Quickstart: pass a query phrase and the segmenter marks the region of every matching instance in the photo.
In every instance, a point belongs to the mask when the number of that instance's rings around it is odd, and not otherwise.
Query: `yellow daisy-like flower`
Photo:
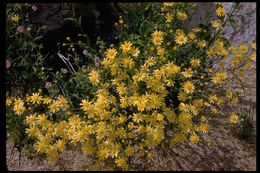
[[[177,19],[182,20],[186,20],[188,16],[186,16],[188,15],[184,12],[179,11],[178,13],[177,11]]]
[[[244,53],[246,53],[248,50],[248,46],[243,44],[244,45],[240,45],[239,49]]]
[[[140,52],[139,48],[137,48],[133,47],[132,50],[132,56],[137,57],[140,53]]]
[[[253,42],[251,46],[252,46],[253,49],[256,49],[256,42]]]
[[[42,97],[43,104],[47,104],[51,103],[52,99],[49,97],[44,97],[43,99]]]
[[[16,115],[22,115],[25,110],[24,103],[24,101],[19,98],[20,99],[15,100],[14,103],[14,109],[12,110],[14,110]]]
[[[250,59],[254,61],[256,61],[256,52],[252,52],[249,56]]]
[[[214,84],[221,84],[227,77],[227,76],[226,72],[222,71],[221,72],[217,72],[213,77],[212,80]]]
[[[62,152],[63,150],[64,152],[65,146],[65,141],[60,139],[57,141],[56,141],[55,145],[57,149],[58,150]]]
[[[117,166],[125,169],[126,167],[127,169],[127,165],[128,166],[126,161],[124,157],[118,157],[115,161],[115,162]]]
[[[159,56],[163,56],[165,53],[165,49],[162,47],[158,46],[157,49],[157,55]]]
[[[190,68],[186,69],[186,70],[182,72],[182,74],[185,78],[189,78],[193,76],[193,72],[191,68]]]
[[[196,34],[194,32],[190,32],[188,35],[188,37],[192,40],[194,40],[196,38]]]
[[[199,130],[203,132],[203,133],[207,133],[209,128],[208,124],[202,123],[204,124],[202,124],[199,126]]]
[[[218,7],[216,10],[216,12],[217,16],[221,17],[225,15],[225,9],[222,7]]]
[[[45,151],[47,146],[46,147],[45,142],[41,141],[38,141],[36,145],[36,149],[38,153],[44,153],[44,149]]]
[[[90,109],[91,103],[88,101],[84,99],[82,100],[80,106],[81,104],[81,109],[85,111],[88,111]]]
[[[92,70],[89,75],[89,79],[92,84],[95,85],[99,85],[97,84],[101,81],[99,81],[100,76],[98,72],[94,70]]]
[[[45,114],[41,114],[43,115],[40,115],[36,118],[38,118],[37,123],[41,124],[39,125],[43,125],[47,122],[47,118]]]
[[[230,116],[230,119],[229,119],[232,124],[236,124],[238,121],[238,117],[233,111]]]
[[[193,67],[199,67],[200,66],[200,62],[202,62],[198,59],[193,59],[195,58],[191,59],[191,62],[190,62]]]
[[[199,142],[199,136],[195,134],[194,134],[190,136],[190,141],[195,144]]]
[[[158,114],[156,118],[158,121],[163,121],[164,117],[163,114]]]
[[[182,45],[186,43],[187,43],[188,39],[187,38],[184,34],[185,33],[179,33],[175,38],[176,43],[180,45]]]
[[[166,23],[170,23],[173,19],[173,15],[169,13],[167,13],[165,17],[166,19]]]
[[[59,111],[60,109],[59,103],[56,101],[53,102],[53,103],[48,106],[48,107],[52,113],[55,113]]]
[[[195,87],[193,83],[189,81],[186,81],[183,85],[184,92],[188,94],[193,92],[195,89]]]
[[[16,22],[18,22],[20,18],[18,15],[13,15],[9,18],[11,18],[11,21]]]
[[[26,119],[26,123],[29,125],[35,125],[36,120],[36,116],[34,115],[29,115],[31,116],[27,116]]]
[[[216,103],[214,102],[218,100],[216,99],[218,99],[216,95],[210,95],[209,98],[209,102],[212,103]]]
[[[198,42],[198,46],[202,48],[206,46],[207,42],[204,40],[199,40]]]
[[[156,31],[152,33],[152,40],[153,44],[158,45],[158,46],[162,44],[164,37],[164,33],[161,31],[157,31],[156,29]]]
[[[31,97],[29,98],[31,99],[30,102],[34,103],[32,104],[38,103],[36,104],[40,104],[42,99],[42,95],[41,97],[39,93],[33,93]]]
[[[211,23],[212,27],[216,28],[220,26],[220,24],[217,20],[213,20]]]
[[[130,52],[130,51],[132,47],[132,43],[130,41],[126,41],[122,44],[121,44],[120,48],[121,48],[123,53],[125,54],[129,52]]]
[[[117,54],[117,50],[113,48],[109,49],[105,52],[106,56],[106,57],[111,59],[115,57]]]
[[[12,99],[11,98],[7,98],[6,101],[6,106],[10,106],[12,103]]]
[[[134,147],[129,145],[129,146],[126,147],[125,152],[127,156],[130,156],[134,154]]]

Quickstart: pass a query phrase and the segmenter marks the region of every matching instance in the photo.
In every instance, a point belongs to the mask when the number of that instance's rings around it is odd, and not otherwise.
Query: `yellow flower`
[[[221,17],[225,15],[225,9],[222,7],[218,7],[216,10],[216,12],[217,16]]]
[[[45,114],[41,114],[43,115],[39,115],[38,118],[38,122],[40,125],[44,125],[47,121],[47,118]]]
[[[208,132],[208,128],[209,128],[208,124],[203,123],[203,125],[202,123],[199,127],[199,130],[203,132],[203,133],[207,133]]]
[[[217,102],[217,96],[215,95],[210,95],[209,98],[210,103],[215,103],[216,100]]]
[[[185,71],[181,72],[182,74],[185,78],[189,78],[193,76],[193,72],[191,68],[186,69]]]
[[[195,89],[195,87],[193,83],[189,81],[188,81],[184,83],[183,86],[184,92],[188,94],[193,92]]]
[[[176,142],[180,143],[184,142],[184,141],[186,138],[185,134],[181,133],[176,133],[173,138],[173,142]]]
[[[244,53],[246,53],[248,50],[248,46],[243,44],[244,45],[240,45],[239,49]]]
[[[164,117],[162,114],[158,114],[156,118],[158,121],[163,121]]]
[[[48,107],[52,113],[55,113],[59,111],[60,109],[59,103],[56,101],[55,101],[50,105]]]
[[[211,25],[215,28],[219,27],[220,23],[216,20],[213,20],[211,23]]]
[[[186,16],[188,15],[184,12],[179,11],[178,13],[177,11],[177,19],[182,20],[186,20],[188,16]]]
[[[6,106],[10,106],[12,103],[12,99],[11,98],[7,98],[6,101]]]
[[[11,17],[11,21],[16,22],[18,22],[20,18],[19,16],[15,14],[16,15],[12,15]]]
[[[137,57],[140,53],[140,52],[139,48],[137,48],[133,47],[132,50],[132,56]]]
[[[47,146],[46,146],[44,141],[37,141],[36,147],[36,151],[39,153],[44,153],[45,149],[46,151]]]
[[[85,154],[89,155],[94,153],[93,152],[95,151],[95,149],[89,142],[85,142],[82,147],[82,150]]]
[[[152,40],[153,44],[157,45],[158,46],[162,44],[164,37],[164,33],[161,31],[156,30],[156,31],[152,33]]]
[[[37,127],[32,126],[28,128],[26,128],[26,132],[29,136],[30,137],[36,137],[37,136],[37,132],[38,132],[36,128]]]
[[[253,49],[256,49],[256,42],[253,42],[251,46],[252,46]]]
[[[214,84],[221,84],[227,77],[227,76],[226,72],[222,71],[221,72],[217,72],[213,77],[212,80]]]
[[[24,103],[24,101],[19,98],[20,99],[16,99],[14,102],[14,109],[12,110],[14,110],[16,115],[22,115],[25,110]]]
[[[195,58],[191,59],[191,62],[190,62],[193,67],[199,67],[200,66],[200,62],[202,62],[198,59],[193,59]]]
[[[194,134],[190,136],[190,141],[195,144],[199,142],[199,136],[198,136],[195,134]]]
[[[134,67],[134,63],[135,64],[133,60],[129,58],[125,58],[122,60],[125,67],[130,68],[130,69]]]
[[[173,15],[169,13],[167,13],[165,17],[166,19],[166,23],[170,23],[173,19]]]
[[[185,92],[181,91],[180,91],[178,95],[178,100],[183,102],[186,101],[188,97],[187,96]]]
[[[29,125],[35,125],[36,120],[36,116],[34,115],[29,115],[31,116],[27,116],[26,119],[26,123]]]
[[[57,149],[58,150],[62,152],[63,150],[64,152],[65,146],[65,141],[60,139],[56,141],[55,145]]]
[[[118,157],[115,161],[116,165],[119,167],[126,169],[128,166],[124,157]]]
[[[63,97],[58,97],[60,98],[56,101],[59,103],[60,107],[64,108],[62,109],[67,109],[69,106],[68,101]]]
[[[51,98],[47,96],[47,97],[42,98],[43,104],[48,104],[52,102],[52,99]]]
[[[82,100],[80,106],[81,104],[81,109],[85,111],[88,111],[90,109],[91,103],[88,101],[84,99]]]
[[[207,121],[206,117],[204,116],[205,115],[201,116],[200,120],[201,118],[201,122],[203,122],[203,123]]]
[[[194,40],[196,38],[196,34],[194,32],[190,32],[188,35],[188,37],[192,40]]]
[[[93,85],[98,85],[99,81],[100,83],[99,78],[100,76],[98,72],[94,70],[92,70],[89,75],[89,79]]]
[[[129,52],[130,52],[132,45],[133,44],[129,41],[125,41],[124,43],[120,45],[120,49],[121,48],[123,53],[125,54]]]
[[[134,153],[134,147],[129,145],[128,145],[125,150],[126,155],[129,156],[133,155]]]
[[[108,157],[109,156],[109,152],[108,148],[103,148],[99,150],[97,154],[100,159],[104,159]]]
[[[120,151],[121,145],[117,143],[115,144],[109,147],[111,147],[110,151],[111,149],[110,153],[110,155],[112,158],[116,157],[117,158]]]
[[[182,45],[188,42],[186,41],[188,40],[186,36],[185,37],[184,33],[179,33],[175,38],[176,43],[180,45]]]
[[[105,52],[107,58],[112,59],[117,55],[117,50],[113,48],[109,49]]]
[[[165,49],[159,46],[157,48],[157,55],[159,56],[163,56],[165,53]]]
[[[134,122],[139,123],[139,122],[143,121],[143,115],[141,114],[135,114],[134,112],[133,121]]]
[[[39,93],[33,93],[31,97],[29,98],[31,98],[30,102],[34,103],[32,104],[38,103],[36,104],[40,104],[42,99],[42,95],[41,97]]]
[[[256,61],[256,52],[252,52],[249,56],[250,59],[254,61]]]
[[[232,124],[236,124],[238,121],[238,117],[233,111],[230,116],[230,119],[229,119]]]
[[[198,42],[198,46],[202,48],[206,46],[207,42],[204,40],[199,40]]]

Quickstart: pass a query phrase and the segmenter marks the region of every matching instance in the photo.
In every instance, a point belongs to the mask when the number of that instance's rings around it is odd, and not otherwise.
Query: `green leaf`
[[[234,31],[235,33],[237,31],[236,24],[235,20],[234,19],[230,19],[229,22],[232,27],[232,28]]]

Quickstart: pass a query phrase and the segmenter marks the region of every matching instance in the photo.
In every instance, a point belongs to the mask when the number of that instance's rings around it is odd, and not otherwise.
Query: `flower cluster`
[[[141,47],[136,42],[129,39],[122,42],[116,47],[107,49],[104,53],[104,57],[100,59],[100,65],[87,69],[86,79],[91,86],[91,94],[87,97],[81,99],[75,109],[70,106],[69,98],[59,97],[55,99],[36,93],[28,94],[25,99],[7,98],[6,106],[12,106],[14,113],[18,116],[25,116],[25,122],[27,126],[26,133],[35,140],[35,148],[37,152],[46,154],[49,161],[54,163],[58,158],[58,152],[62,152],[68,146],[80,146],[84,153],[92,156],[99,161],[103,161],[107,159],[112,159],[115,165],[125,170],[129,169],[129,158],[136,154],[152,156],[152,150],[164,142],[173,145],[189,140],[193,144],[200,143],[200,133],[207,133],[209,129],[208,116],[213,113],[218,113],[221,109],[221,105],[231,102],[237,104],[239,92],[228,90],[230,74],[237,74],[238,70],[242,72],[251,69],[256,58],[255,52],[256,46],[254,42],[249,49],[248,45],[228,46],[222,37],[216,38],[213,42],[200,35],[207,34],[207,29],[200,27],[196,27],[188,31],[180,26],[173,25],[172,28],[157,28],[149,33],[149,42],[145,48]],[[187,21],[188,15],[183,7],[173,15],[172,10],[179,3],[163,3],[160,12],[164,13],[162,26],[171,23]],[[232,112],[229,121],[236,124],[239,120],[236,113]],[[226,14],[222,7],[217,7],[216,12],[217,16],[222,17]],[[222,21],[212,21],[212,25],[217,29]],[[230,62],[226,63],[227,57],[231,57]],[[188,48],[192,47],[195,51]]]

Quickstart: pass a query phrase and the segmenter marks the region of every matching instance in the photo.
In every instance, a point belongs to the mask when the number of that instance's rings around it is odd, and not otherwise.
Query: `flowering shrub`
[[[38,87],[39,79],[38,77],[39,69],[43,66],[44,58],[41,53],[42,45],[37,42],[41,39],[44,32],[44,27],[33,28],[29,21],[29,13],[33,10],[28,3],[22,4],[11,4],[7,4],[6,19],[6,42],[7,46],[6,73],[8,92],[15,92],[18,87],[22,90],[26,90],[29,92],[31,88]]]
[[[221,3],[216,3],[216,11],[217,19],[212,21],[211,27],[200,25],[189,30],[182,25],[189,17],[187,10],[190,6],[185,3],[159,3],[154,5],[157,10],[154,17],[159,20],[150,21],[154,27],[147,29],[146,34],[133,37],[124,40],[117,46],[108,48],[104,51],[100,61],[96,66],[83,67],[73,74],[67,84],[80,88],[80,93],[66,96],[46,95],[36,92],[29,94],[24,98],[8,98],[6,102],[10,114],[23,119],[26,126],[26,133],[33,141],[35,149],[39,154],[45,154],[50,162],[55,162],[58,158],[58,153],[63,151],[70,146],[79,146],[84,153],[93,157],[98,163],[108,160],[112,160],[115,166],[124,170],[131,169],[131,158],[135,155],[153,157],[152,150],[165,144],[172,146],[178,143],[189,141],[194,144],[200,142],[200,134],[209,132],[208,118],[211,114],[224,112],[223,105],[229,106],[230,101],[233,105],[238,103],[244,91],[232,89],[234,83],[243,82],[244,71],[251,69],[256,58],[256,43],[249,45],[231,45],[223,35],[223,28],[230,19],[238,4],[236,4],[227,15]],[[238,123],[239,119],[237,112],[226,108],[228,119],[231,123]],[[120,17],[118,26],[122,29],[122,36],[127,32],[123,28],[124,18]]]

